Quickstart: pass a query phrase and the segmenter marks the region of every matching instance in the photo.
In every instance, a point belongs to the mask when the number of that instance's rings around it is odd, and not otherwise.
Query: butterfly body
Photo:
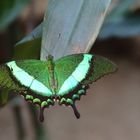
[[[0,87],[4,86],[9,88],[9,90],[13,90],[17,92],[18,92],[24,96],[26,100],[30,101],[34,104],[38,104],[40,107],[40,120],[43,121],[43,111],[45,107],[49,107],[50,105],[54,105],[56,100],[57,100],[60,105],[65,104],[65,105],[69,105],[72,107],[77,118],[81,117],[80,116],[75,106],[75,101],[80,99],[81,95],[85,94],[89,84],[94,81],[98,78],[102,76],[104,74],[102,71],[101,74],[97,72],[95,68],[93,68],[97,65],[97,69],[99,67],[104,67],[106,66],[102,65],[96,64],[96,61],[103,61],[102,57],[98,60],[96,55],[84,54],[74,54],[76,55],[72,55],[61,58],[58,60],[54,61],[53,57],[52,56],[48,56],[47,61],[34,60],[14,61],[9,62],[4,65],[5,66],[0,67]],[[105,61],[107,66],[111,69],[105,73],[108,73],[113,71],[117,68],[112,66],[112,63]],[[6,84],[2,83],[4,80],[3,75],[5,74],[9,80],[9,84],[5,83]],[[10,83],[11,81],[11,86],[9,87]],[[98,76],[95,75],[98,73]]]
[[[56,95],[57,83],[55,72],[54,69],[55,71],[54,67],[55,69],[55,64],[52,56],[50,54],[47,59],[47,61],[46,65],[48,69],[49,75],[49,83],[52,90],[52,92],[54,95],[55,96]]]

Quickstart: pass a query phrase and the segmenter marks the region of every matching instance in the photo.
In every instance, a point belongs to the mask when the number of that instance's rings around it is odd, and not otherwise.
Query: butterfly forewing
[[[84,80],[83,83],[86,84],[91,84],[93,82],[97,81],[97,80],[105,75],[115,72],[117,69],[117,67],[114,63],[107,59],[101,56],[95,55],[94,56],[93,67],[93,71],[91,72],[89,77],[87,78],[89,79]]]
[[[60,59],[55,62],[55,72],[57,77],[58,87],[57,95],[59,95],[61,96],[69,94],[69,92],[76,89],[82,80],[83,81],[85,79],[88,72],[90,68],[90,63],[92,59],[93,56],[88,54],[78,54],[76,55],[72,55],[64,57]]]
[[[15,82],[13,82],[13,78],[12,78],[10,70],[8,69],[6,65],[1,65],[0,68],[0,88],[6,88],[10,90],[16,91],[20,90],[24,90],[26,89]]]
[[[49,74],[47,69],[47,65],[45,61],[33,60],[26,60],[24,61],[18,61],[16,62],[14,61],[7,63],[8,68],[11,69],[11,73],[13,76],[19,83],[20,84],[30,89],[40,95],[45,96],[51,96],[51,94],[52,94],[50,89],[51,89],[49,85]]]

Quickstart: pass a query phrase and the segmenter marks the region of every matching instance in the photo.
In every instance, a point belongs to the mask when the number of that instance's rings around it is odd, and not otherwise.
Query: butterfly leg
[[[80,118],[80,114],[77,109],[75,105],[75,104],[74,102],[71,106],[77,119],[79,119]]]

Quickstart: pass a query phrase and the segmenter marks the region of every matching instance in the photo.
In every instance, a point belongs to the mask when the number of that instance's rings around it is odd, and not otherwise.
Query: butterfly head
[[[53,56],[49,54],[46,58],[48,62],[49,61],[53,61]]]

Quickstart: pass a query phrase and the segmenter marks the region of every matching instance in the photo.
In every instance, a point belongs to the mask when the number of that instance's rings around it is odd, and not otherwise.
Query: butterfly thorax
[[[55,77],[55,73],[54,69],[55,65],[53,58],[53,56],[49,55],[47,58],[47,66],[49,74],[49,83],[52,90],[53,94],[56,94],[57,84],[56,78]]]

